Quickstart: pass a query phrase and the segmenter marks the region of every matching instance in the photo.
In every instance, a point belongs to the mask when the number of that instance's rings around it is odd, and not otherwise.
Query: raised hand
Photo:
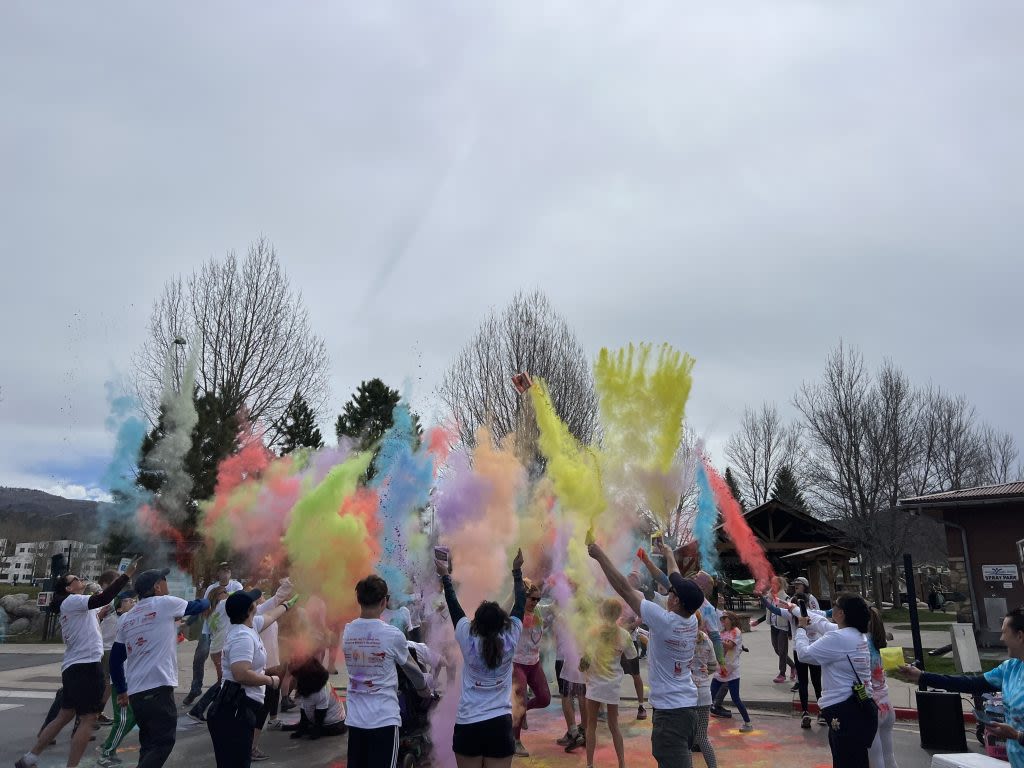
[[[125,571],[125,575],[131,578],[133,577],[143,556],[139,555],[129,564]]]
[[[524,557],[521,548],[519,548],[515,557],[512,564],[512,568],[515,570],[519,570],[522,568],[524,561]]]

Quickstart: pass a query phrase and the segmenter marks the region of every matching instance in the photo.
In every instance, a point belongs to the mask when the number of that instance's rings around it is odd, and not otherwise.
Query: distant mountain
[[[70,539],[99,543],[98,524],[98,502],[68,499],[41,491],[29,489],[0,487],[0,537],[16,541]]]

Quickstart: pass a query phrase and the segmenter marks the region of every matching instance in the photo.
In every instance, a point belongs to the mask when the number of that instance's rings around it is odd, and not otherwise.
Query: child
[[[328,671],[317,658],[311,658],[293,670],[296,682],[297,702],[300,712],[300,720],[291,736],[292,740],[307,736],[314,741],[322,736],[343,735],[346,731],[344,705],[330,684]]]
[[[734,613],[726,611],[721,618],[723,629],[721,636],[725,654],[725,675],[719,670],[711,684],[711,696],[715,696],[723,685],[727,685],[731,699],[742,717],[744,722],[739,731],[744,732],[749,732],[753,730],[748,713],[739,695],[740,681],[740,666],[743,648],[742,643],[742,634],[737,625],[738,619]],[[731,713],[726,713],[719,708],[711,709],[711,715],[717,717],[730,716]]]
[[[593,768],[596,745],[596,732],[598,712],[603,703],[607,709],[607,725],[611,734],[619,768],[625,768],[624,747],[618,717],[621,684],[624,673],[619,658],[633,659],[637,658],[637,651],[628,632],[618,624],[622,609],[621,603],[616,598],[607,598],[600,605],[601,624],[593,636],[587,653],[580,662],[580,669],[587,672],[586,709],[586,748],[588,768]]]
[[[711,692],[712,676],[719,668],[714,647],[709,637],[702,629],[703,623],[701,615],[697,613],[698,625],[701,629],[698,633],[694,654],[690,666],[692,679],[698,691],[698,721],[694,743],[704,757],[708,768],[717,768],[716,754],[708,736],[709,719],[713,698]]]

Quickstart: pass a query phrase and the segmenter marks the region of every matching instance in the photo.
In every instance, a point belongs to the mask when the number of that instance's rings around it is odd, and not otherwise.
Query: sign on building
[[[998,565],[982,565],[983,580],[987,582],[1015,582],[1019,580],[1018,566],[1015,564],[1002,564]]]

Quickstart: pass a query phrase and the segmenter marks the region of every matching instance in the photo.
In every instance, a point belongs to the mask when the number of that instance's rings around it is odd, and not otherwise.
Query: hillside
[[[41,491],[28,489],[0,487],[0,537],[16,541],[59,539],[75,539],[98,543],[97,525],[98,517],[98,502],[68,499]]]

